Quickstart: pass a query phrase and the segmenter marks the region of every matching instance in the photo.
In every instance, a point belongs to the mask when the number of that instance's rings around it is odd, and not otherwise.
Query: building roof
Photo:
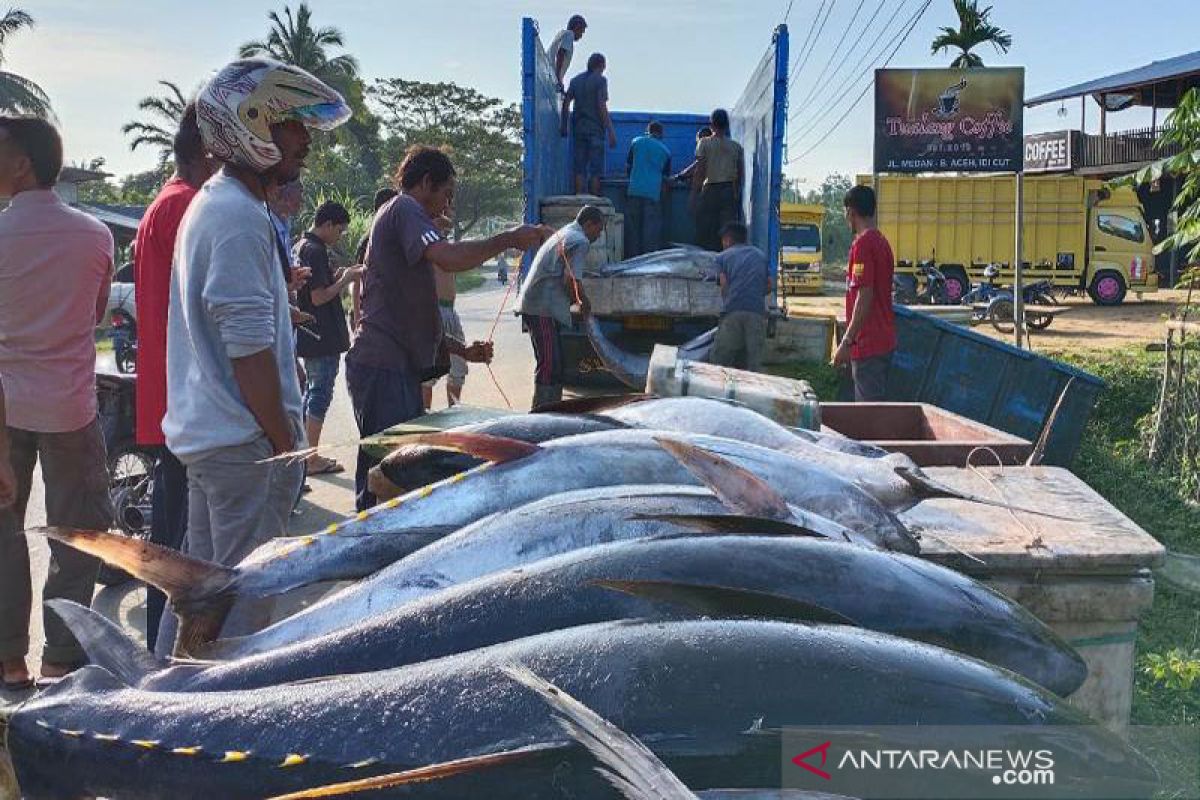
[[[59,183],[72,183],[77,184],[98,181],[111,177],[110,173],[97,170],[84,169],[76,167],[64,166],[61,171],[58,180]]]
[[[89,214],[111,228],[115,228],[120,230],[136,232],[141,218],[144,214],[146,207],[123,206],[77,203],[76,208]]]
[[[1026,100],[1025,105],[1030,106],[1094,94],[1099,102],[1101,95],[1108,95],[1107,109],[1113,111],[1136,105],[1170,108],[1176,106],[1188,89],[1200,86],[1200,50],[1191,53],[1160,61],[1155,61],[1140,67],[1064,88]]]

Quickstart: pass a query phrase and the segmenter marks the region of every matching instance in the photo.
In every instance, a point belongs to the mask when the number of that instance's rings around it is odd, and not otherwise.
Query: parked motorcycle
[[[135,380],[134,376],[96,373],[96,388],[99,410],[98,417],[108,456],[109,488],[116,524],[127,535],[143,539],[150,536],[151,506],[155,454],[135,442]],[[98,580],[106,586],[118,585],[130,580],[130,575],[119,569],[102,564]]]
[[[113,343],[114,355],[117,371],[123,374],[131,374],[136,372],[137,350],[137,324],[133,315],[122,305],[112,310],[110,317],[110,335]]]
[[[948,303],[946,276],[930,261],[918,263],[916,275],[896,275],[893,279],[893,303],[903,305],[942,305]]]
[[[963,304],[971,306],[975,309],[972,323],[987,321],[1000,333],[1012,333],[1014,328],[1014,295],[1011,287],[998,287],[995,282],[1000,275],[1000,266],[990,263],[984,270],[984,280],[972,288],[962,299]],[[1022,290],[1025,307],[1059,305],[1056,288],[1050,280],[1041,280],[1025,285]],[[1053,322],[1053,314],[1043,314],[1026,310],[1026,323],[1031,329],[1044,330]]]

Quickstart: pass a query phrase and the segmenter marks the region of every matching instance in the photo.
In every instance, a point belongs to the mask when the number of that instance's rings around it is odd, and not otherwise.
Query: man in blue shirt
[[[670,151],[662,141],[663,127],[659,121],[652,121],[647,127],[647,134],[635,138],[631,144],[627,159],[629,178],[625,215],[627,240],[626,257],[633,257],[662,248],[662,221],[661,204],[665,183],[670,173]]]
[[[600,181],[604,168],[606,133],[609,147],[616,147],[615,130],[608,111],[608,85],[605,77],[606,61],[602,53],[593,53],[588,60],[587,70],[575,76],[571,81],[562,102],[561,135],[567,137],[569,121],[573,138],[573,167],[575,194],[582,194],[586,185],[593,195],[600,196]],[[574,103],[574,115],[569,113]]]
[[[766,300],[773,288],[767,258],[761,250],[747,243],[748,228],[740,222],[729,222],[720,231],[723,250],[717,257],[718,277],[723,303],[719,326],[710,356],[711,363],[754,371],[761,371],[767,324]]]

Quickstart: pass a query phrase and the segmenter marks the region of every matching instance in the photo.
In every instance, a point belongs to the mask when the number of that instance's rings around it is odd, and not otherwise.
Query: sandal
[[[344,472],[345,468],[335,460],[318,456],[314,457],[315,464],[309,464],[306,475],[313,476],[337,474]]]
[[[34,681],[31,676],[20,680],[9,680],[9,670],[0,667],[0,683],[5,691],[10,692],[20,692],[25,691],[34,687]],[[28,676],[28,668],[24,667],[26,673]]]

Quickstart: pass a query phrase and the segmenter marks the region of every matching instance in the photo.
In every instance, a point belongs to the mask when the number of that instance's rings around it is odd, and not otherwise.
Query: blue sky
[[[612,108],[696,112],[733,103],[770,41],[772,28],[782,19],[789,0],[612,0],[588,5],[538,0],[443,0],[435,3],[406,0],[311,0],[316,23],[341,27],[366,76],[455,81],[510,100],[519,100],[520,17],[528,15],[540,20],[544,41],[576,10],[586,15],[590,26],[579,52],[603,51],[608,57]],[[153,152],[130,153],[119,126],[135,116],[138,98],[157,91],[156,80],[166,79],[194,89],[213,70],[231,58],[239,44],[265,34],[267,11],[283,4],[251,0],[207,0],[203,3],[151,0],[15,0],[38,19],[38,27],[9,41],[6,68],[35,80],[49,92],[63,124],[68,160],[105,156],[110,170],[120,174],[152,166]],[[1015,37],[1009,55],[982,50],[986,64],[1025,66],[1027,96],[1200,48],[1200,4],[1190,0],[992,0],[994,20]],[[824,142],[802,160],[797,157],[823,136],[866,84],[848,71],[896,8],[901,8],[877,49],[881,48],[923,0],[865,0],[841,49],[833,51],[859,5],[859,0],[825,0],[828,22],[791,90],[793,105],[812,94],[812,114],[834,106],[810,136],[792,145],[787,172],[815,186],[827,173],[868,171],[871,157],[871,93]],[[950,0],[936,0],[896,54],[892,66],[943,66],[950,57],[930,55],[928,45],[938,26],[954,22]],[[1078,127],[1080,110],[1075,100],[1060,117],[1058,105],[1031,110],[1026,117],[1026,132]],[[801,45],[823,3],[819,0],[794,0],[790,18],[793,55],[802,59]],[[1132,110],[1109,117],[1113,129],[1147,124],[1149,116]],[[864,40],[857,33],[882,2],[883,6]],[[1098,108],[1089,102],[1089,130],[1098,126]],[[814,83],[827,63],[836,78]],[[839,96],[834,92],[843,79],[853,88]],[[807,127],[801,118],[790,126],[793,135]],[[848,56],[841,72],[833,70],[845,52]]]

